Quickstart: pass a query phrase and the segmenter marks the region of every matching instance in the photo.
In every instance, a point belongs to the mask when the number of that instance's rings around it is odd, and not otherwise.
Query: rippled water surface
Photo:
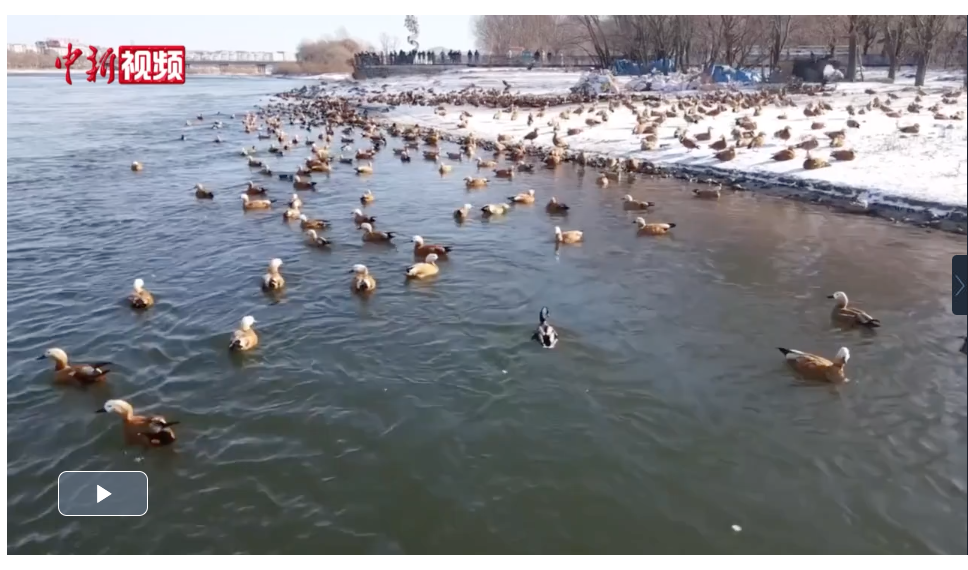
[[[374,176],[360,180],[344,164],[303,198],[308,215],[334,220],[332,252],[309,249],[278,214],[242,213],[237,193],[252,173],[237,154],[243,145],[267,146],[225,116],[224,145],[212,144],[217,131],[184,125],[197,114],[242,113],[294,81],[193,77],[185,86],[141,88],[64,81],[60,76],[9,77],[8,82],[8,399],[8,553],[906,553],[966,551],[966,358],[957,351],[966,320],[950,315],[950,256],[966,253],[965,239],[746,194],[727,194],[717,203],[691,200],[680,183],[642,180],[601,190],[569,165],[467,193],[459,180],[475,170],[466,162],[442,179],[427,162],[402,165],[386,151],[377,157]],[[144,470],[151,480],[150,512],[143,518],[62,518],[57,511],[57,475],[64,470]],[[405,284],[403,270],[413,260],[405,238],[396,249],[362,245],[349,216],[364,188],[372,188],[380,228],[456,246],[434,282]],[[148,451],[123,447],[117,419],[91,413],[111,396],[182,422],[175,447]],[[833,355],[841,345],[851,348],[850,383],[837,389],[800,384],[784,366],[777,345]],[[109,385],[85,391],[51,387],[49,364],[34,360],[52,345],[79,359],[116,362]],[[518,208],[502,220],[455,225],[449,213],[465,201],[479,206],[534,187],[540,205]],[[886,324],[876,335],[831,329],[827,294],[840,289]],[[620,200],[625,192],[660,203],[652,218],[679,223],[672,237],[639,240]],[[243,315],[254,315],[263,344],[252,354],[232,359],[226,349],[229,334]],[[541,305],[548,305],[563,340],[550,352],[528,341]],[[259,292],[258,280],[272,257],[282,258],[289,288],[275,300]],[[365,262],[380,282],[368,301],[350,296],[348,269]],[[159,301],[151,311],[136,315],[122,303],[133,279],[141,277]],[[553,226],[586,231],[586,244],[554,250]],[[552,220],[542,207],[552,193],[572,206],[570,217]],[[269,164],[289,172],[308,153],[302,148]],[[217,190],[214,202],[197,202],[189,189],[197,181]],[[281,202],[292,192],[286,182],[264,180]],[[147,165],[139,174],[127,168],[134,159]]]

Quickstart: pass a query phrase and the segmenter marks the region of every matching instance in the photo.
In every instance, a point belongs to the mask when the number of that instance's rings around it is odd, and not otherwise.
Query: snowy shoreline
[[[908,108],[918,95],[909,71],[901,69],[895,84],[878,81],[883,72],[867,72],[867,82],[839,83],[830,95],[790,95],[795,107],[764,106],[759,116],[753,117],[753,110],[725,110],[716,117],[706,116],[699,124],[689,125],[681,116],[665,120],[657,131],[658,149],[641,151],[641,136],[631,133],[637,117],[620,105],[603,125],[586,126],[587,114],[559,120],[561,137],[570,128],[584,129],[579,135],[564,137],[571,152],[583,151],[592,156],[640,159],[688,177],[712,177],[731,184],[784,196],[834,204],[863,199],[874,215],[940,227],[942,220],[955,223],[954,231],[963,232],[968,218],[968,130],[965,119],[966,95],[942,102],[943,94],[962,91],[963,75],[931,73],[920,98],[921,109]],[[446,115],[437,114],[433,106],[402,106],[389,109],[379,103],[364,101],[378,92],[392,93],[432,88],[437,95],[471,87],[503,89],[503,80],[511,84],[511,93],[552,95],[565,93],[582,78],[579,73],[509,70],[461,70],[429,79],[404,77],[382,80],[328,82],[321,86],[325,91],[356,98],[365,90],[363,105],[386,121],[436,128],[455,137],[474,133],[480,140],[495,141],[500,133],[519,141],[536,126],[540,130],[534,145],[549,148],[553,133],[548,121],[576,104],[550,108],[531,128],[526,124],[529,109],[522,109],[514,122],[506,112],[495,118],[496,108],[444,105]],[[719,162],[705,140],[694,151],[684,148],[673,135],[678,128],[688,128],[691,137],[711,129],[714,141],[723,135],[729,139],[737,117],[750,116],[757,124],[756,130],[767,134],[763,148],[739,149],[735,160]],[[804,150],[797,150],[797,159],[777,163],[770,158],[778,151],[815,135],[820,145],[810,156],[827,159],[831,150],[824,132],[846,129],[846,148],[856,151],[856,160],[845,162],[830,159],[831,167],[814,170],[803,169]],[[672,80],[651,94],[661,96],[665,109],[679,97],[700,94],[695,91],[679,91]],[[876,108],[850,117],[846,106],[865,107],[876,97],[902,115],[897,119]],[[802,112],[808,103],[828,103],[833,109],[817,117],[808,117]],[[938,120],[928,108],[936,104],[945,116],[960,115],[960,120]],[[787,126],[793,131],[790,141],[777,140],[772,134]],[[900,133],[898,126],[921,125],[919,134]],[[472,113],[466,128],[458,128],[460,111]],[[622,90],[640,78],[617,78]],[[860,123],[860,128],[846,128],[846,121],[852,118]],[[825,123],[820,129],[812,128],[815,121]]]

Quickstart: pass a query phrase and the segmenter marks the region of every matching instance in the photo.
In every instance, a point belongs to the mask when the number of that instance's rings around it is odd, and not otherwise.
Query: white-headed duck
[[[240,323],[240,328],[234,331],[230,340],[229,349],[233,351],[246,351],[256,347],[259,341],[258,336],[252,327],[256,322],[253,316],[244,316]]]
[[[376,280],[369,272],[367,266],[360,264],[358,264],[353,266],[350,272],[354,274],[354,276],[351,282],[351,288],[354,292],[363,293],[372,292],[376,287]]]
[[[113,399],[106,402],[102,408],[97,409],[95,413],[115,413],[122,417],[125,438],[128,443],[136,443],[148,446],[157,447],[169,445],[177,439],[171,427],[181,422],[175,421],[169,422],[162,416],[143,416],[135,415],[133,407],[127,402],[123,400]]]
[[[452,247],[433,244],[425,244],[424,239],[420,236],[414,236],[411,241],[414,243],[414,256],[424,257],[430,254],[435,254],[440,257],[446,257],[452,251]]]
[[[556,226],[555,229],[555,241],[559,244],[572,244],[581,242],[583,239],[583,232],[578,230],[562,231],[560,227]]]
[[[424,262],[417,263],[406,268],[406,274],[407,278],[420,279],[433,276],[439,274],[439,269],[435,262],[438,260],[438,255],[434,253],[430,253],[426,257]]]
[[[375,231],[370,223],[364,223],[360,225],[360,229],[363,230],[362,241],[367,242],[389,243],[395,236],[395,232],[385,232]]]
[[[830,317],[835,321],[841,324],[851,326],[861,326],[871,328],[877,328],[882,325],[879,319],[874,318],[863,310],[848,306],[848,296],[843,292],[836,292],[827,298],[832,299],[836,301]]]
[[[279,270],[283,263],[281,259],[275,258],[270,261],[266,274],[263,276],[262,285],[262,289],[266,291],[279,290],[285,286],[285,280],[279,271]]]
[[[110,371],[107,367],[112,364],[106,361],[87,364],[69,364],[67,353],[59,348],[50,348],[36,360],[52,359],[55,363],[54,374],[54,382],[67,383],[74,383],[85,385],[101,382],[105,380],[107,375]]]
[[[819,356],[794,350],[783,348],[778,349],[784,356],[787,362],[803,377],[812,380],[833,383],[844,383],[849,381],[845,375],[845,366],[850,357],[850,351],[845,347],[840,349],[833,361],[828,360]]]
[[[637,234],[639,235],[654,236],[665,235],[669,233],[671,229],[675,228],[677,224],[671,223],[649,223],[639,216],[633,223],[638,226]]]
[[[144,288],[144,281],[139,278],[134,280],[133,287],[133,291],[129,294],[128,299],[130,306],[136,309],[146,309],[154,305],[154,299],[152,294]]]
[[[558,341],[558,334],[548,321],[549,311],[547,307],[542,307],[539,316],[539,325],[531,339],[541,344],[545,348],[550,349],[555,347]]]

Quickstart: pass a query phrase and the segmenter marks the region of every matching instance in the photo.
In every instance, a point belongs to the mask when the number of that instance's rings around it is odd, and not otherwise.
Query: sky
[[[187,50],[280,51],[295,52],[300,41],[333,34],[342,28],[352,37],[366,41],[381,50],[380,34],[385,32],[399,39],[399,48],[406,48],[407,31],[404,27],[404,15],[394,16],[7,16],[7,43],[30,43],[47,38],[76,38],[82,43],[102,46],[137,45],[184,45]],[[471,28],[471,16],[418,16],[420,32],[419,43],[424,48],[442,47],[465,50],[475,48]]]

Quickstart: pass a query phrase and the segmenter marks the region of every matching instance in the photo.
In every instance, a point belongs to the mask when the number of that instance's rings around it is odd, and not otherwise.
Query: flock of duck
[[[246,114],[242,120],[242,130],[263,140],[274,140],[267,152],[277,155],[292,152],[301,141],[299,136],[285,133],[283,123],[306,132],[319,131],[315,142],[309,135],[302,140],[312,153],[295,173],[275,173],[258,157],[254,146],[242,149],[240,156],[263,176],[291,182],[294,190],[281,217],[288,222],[298,221],[308,247],[329,248],[332,242],[320,234],[332,226],[331,221],[310,218],[302,212],[301,191],[316,191],[313,174],[331,174],[334,161],[350,165],[358,176],[373,175],[373,157],[387,145],[386,135],[403,140],[404,146],[392,151],[404,163],[411,161],[411,153],[426,144],[421,158],[436,165],[442,177],[453,169],[442,160],[439,144],[444,137],[440,131],[413,126],[404,128],[393,124],[384,129],[347,98],[334,96],[304,97],[292,92],[280,95],[284,102],[271,104],[258,112]],[[582,153],[568,155],[555,127],[554,148],[547,150],[527,144],[536,138],[537,129],[517,142],[504,135],[495,143],[477,140],[473,134],[460,138],[461,153],[445,153],[448,159],[462,161],[464,157],[473,157],[479,147],[494,151],[494,160],[476,159],[478,169],[491,169],[497,178],[513,178],[517,173],[534,169],[524,158],[539,156],[550,169],[566,160],[603,169],[597,183],[603,187],[623,174],[643,173],[661,176],[661,169],[635,160],[593,159]],[[95,411],[120,415],[127,442],[151,446],[167,446],[176,440],[172,426],[179,423],[158,415],[137,415],[128,401],[111,399]],[[832,359],[796,350],[779,348],[785,360],[805,379],[837,384],[849,381],[844,372],[851,353],[848,348],[842,347]],[[89,386],[106,380],[111,362],[73,363],[62,348],[49,348],[39,359],[53,360],[55,382]],[[412,236],[413,254],[419,261],[403,269],[407,279],[428,279],[441,273],[437,262],[453,253],[453,247],[428,243],[420,236]],[[843,291],[829,295],[834,303],[830,318],[843,327],[880,328],[881,321],[851,304]],[[358,198],[361,205],[352,211],[352,220],[365,243],[390,243],[397,237],[394,232],[375,230],[376,218],[365,214],[362,210],[376,199],[369,189]],[[257,348],[259,341],[253,316],[244,316],[226,344],[229,351],[242,352]],[[279,200],[269,198],[267,188],[250,181],[240,197],[243,211],[272,211]],[[534,189],[508,197],[507,202],[487,204],[479,208],[481,217],[505,216],[517,206],[534,204],[536,200]],[[350,270],[350,290],[359,295],[371,295],[377,288],[377,280],[364,264],[355,264]],[[550,310],[543,306],[532,340],[548,350],[557,346],[560,337],[550,322]],[[260,284],[266,292],[283,290],[286,285],[280,258],[271,259]],[[127,300],[133,310],[145,310],[154,306],[154,298],[141,279],[136,279]],[[643,217],[634,219],[638,236],[664,236],[677,227],[675,223],[646,221]],[[371,148],[357,150],[352,157],[330,156],[337,129],[341,129],[341,151],[352,150],[356,130],[373,144]],[[582,230],[554,228],[555,246],[580,243],[585,238]],[[466,93],[460,96],[476,104],[509,102],[509,94],[492,94],[488,98]],[[623,210],[650,212],[656,204],[624,196]],[[544,209],[550,214],[566,215],[570,207],[551,196]],[[490,178],[467,176],[462,180],[468,191],[488,186]],[[694,189],[696,199],[720,199],[720,188]],[[466,203],[452,212],[457,223],[470,218],[474,206]],[[764,103],[749,94],[734,94],[736,104],[747,107]],[[199,183],[194,189],[196,199],[209,201],[216,195]],[[619,100],[612,100],[597,114],[607,121],[607,113]],[[514,99],[506,110],[516,116],[516,107],[528,99]],[[510,158],[509,168],[499,169],[497,160]],[[145,166],[134,161],[130,170],[140,172]],[[582,104],[594,111],[594,103],[586,99]],[[465,111],[460,118],[464,123],[472,117]],[[223,128],[222,120],[214,122],[212,129]],[[549,105],[546,99],[540,106],[542,115]],[[679,132],[675,135],[681,141],[688,140]],[[536,117],[529,113],[529,126]]]

